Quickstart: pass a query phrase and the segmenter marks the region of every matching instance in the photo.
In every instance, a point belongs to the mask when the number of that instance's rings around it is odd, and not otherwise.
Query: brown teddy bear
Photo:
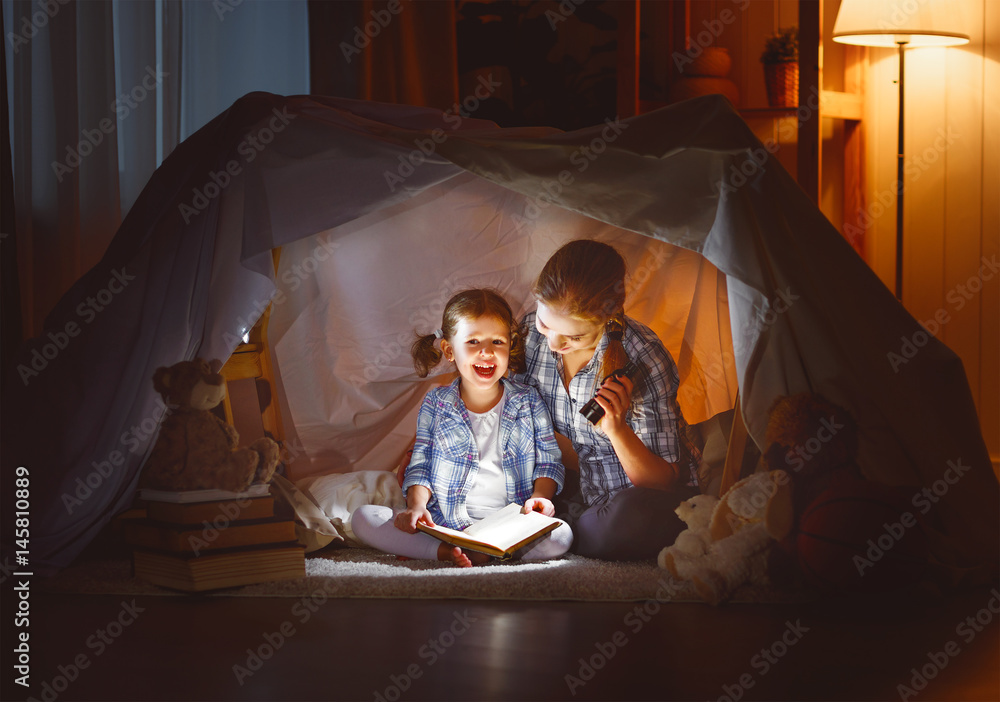
[[[762,455],[764,467],[769,470],[784,470],[791,480],[793,528],[788,536],[778,542],[779,547],[770,551],[769,572],[772,582],[789,585],[800,581],[796,541],[799,519],[819,494],[835,485],[863,479],[857,461],[859,431],[856,421],[848,411],[818,393],[802,392],[794,395],[777,397],[770,410]]]
[[[795,516],[799,516],[818,494],[843,477],[862,478],[856,460],[858,449],[858,427],[851,413],[819,394],[805,392],[779,398],[772,405],[766,430],[763,463],[768,470],[784,470],[791,476],[793,487]]]
[[[262,437],[246,448],[238,448],[238,432],[210,411],[225,398],[225,382],[219,373],[222,363],[215,359],[211,365],[200,358],[157,369],[153,377],[154,388],[159,392],[170,409],[160,428],[160,432],[151,454],[144,467],[139,487],[176,491],[211,489],[243,491],[253,483],[269,483],[279,460],[279,447],[273,439]]]

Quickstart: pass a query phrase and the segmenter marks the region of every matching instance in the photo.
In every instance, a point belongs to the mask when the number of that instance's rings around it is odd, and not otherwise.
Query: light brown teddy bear
[[[688,530],[679,534],[676,544],[662,550],[657,563],[681,581],[691,581],[705,601],[718,604],[727,599],[737,587],[744,584],[759,585],[768,583],[768,554],[773,544],[787,535],[792,525],[791,495],[789,475],[785,471],[758,472],[735,483],[719,500],[704,495],[695,497],[678,507],[677,513],[688,525]],[[689,532],[695,532],[701,543],[690,548]]]
[[[215,359],[211,365],[200,358],[157,369],[153,377],[154,388],[161,394],[170,409],[162,423],[157,441],[143,470],[140,487],[176,491],[211,489],[243,491],[253,483],[269,483],[279,460],[279,446],[273,439],[262,437],[246,448],[238,448],[238,432],[210,411],[225,398],[224,378],[218,373],[222,363]]]

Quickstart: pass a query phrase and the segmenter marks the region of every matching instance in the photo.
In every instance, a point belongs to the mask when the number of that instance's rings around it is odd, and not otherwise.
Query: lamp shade
[[[905,44],[909,47],[962,45],[969,42],[969,36],[963,30],[961,19],[961,2],[957,0],[842,0],[832,35],[833,40],[840,43],[894,48],[899,44]]]

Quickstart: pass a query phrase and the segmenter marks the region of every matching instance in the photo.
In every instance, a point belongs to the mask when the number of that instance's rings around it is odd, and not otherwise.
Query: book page
[[[467,528],[463,534],[468,537],[472,537],[494,545],[504,550],[528,538],[550,525],[559,523],[555,518],[547,517],[539,512],[521,513],[521,505],[511,504]]]
[[[497,555],[502,555],[518,545],[557,527],[559,523],[557,519],[548,517],[536,512],[520,514],[521,505],[511,504],[469,527],[464,532],[441,526],[430,527],[422,523],[417,524],[418,529],[453,544]]]
[[[139,499],[144,500],[177,503],[191,503],[226,500],[236,500],[269,495],[269,484],[263,483],[256,483],[251,485],[244,491],[232,491],[217,489],[208,489],[184,491],[175,491],[144,488],[139,490]]]

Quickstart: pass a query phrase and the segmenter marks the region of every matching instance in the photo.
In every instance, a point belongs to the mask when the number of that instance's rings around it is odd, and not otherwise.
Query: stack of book
[[[212,490],[180,492],[141,489],[139,498],[145,502],[146,514],[145,518],[128,520],[124,525],[125,541],[133,548],[134,576],[158,585],[188,591],[200,591],[302,577],[305,573],[304,547],[297,542],[294,521],[275,516],[273,495],[268,492],[267,485],[256,485],[241,493]]]

